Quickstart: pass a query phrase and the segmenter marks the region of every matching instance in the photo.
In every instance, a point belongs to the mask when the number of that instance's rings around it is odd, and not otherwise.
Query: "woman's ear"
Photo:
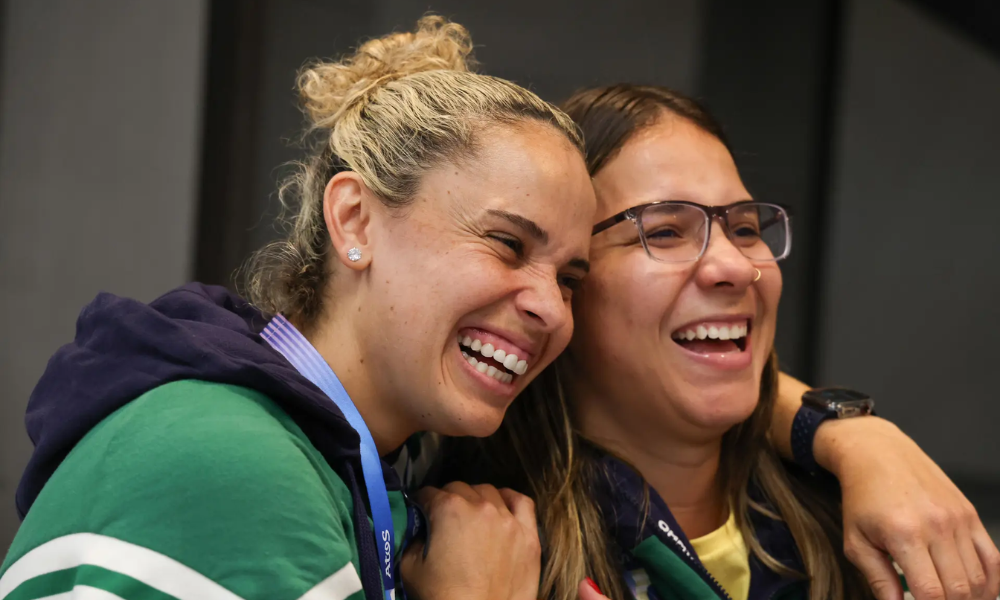
[[[339,173],[330,179],[325,189],[323,201],[323,212],[333,251],[341,264],[353,270],[360,271],[368,267],[372,258],[373,249],[368,246],[371,220],[371,202],[378,201],[357,173],[347,171]]]

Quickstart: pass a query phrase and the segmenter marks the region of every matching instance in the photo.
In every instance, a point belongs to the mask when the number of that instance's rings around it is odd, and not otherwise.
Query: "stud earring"
[[[357,247],[353,247],[347,251],[347,257],[350,261],[355,262],[359,261],[361,259],[362,255],[361,251]]]

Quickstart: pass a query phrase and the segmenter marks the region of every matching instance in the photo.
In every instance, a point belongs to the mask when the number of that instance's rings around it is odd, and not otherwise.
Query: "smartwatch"
[[[865,393],[845,388],[832,387],[811,389],[805,392],[802,397],[802,405],[793,420],[791,442],[793,457],[796,464],[813,474],[820,470],[814,458],[813,445],[816,432],[820,424],[829,419],[842,419],[874,414],[874,401]]]

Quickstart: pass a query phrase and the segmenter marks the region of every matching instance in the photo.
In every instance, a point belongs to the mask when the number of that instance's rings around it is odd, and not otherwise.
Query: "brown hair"
[[[554,126],[582,151],[583,143],[577,127],[567,115],[533,93],[506,80],[473,73],[472,42],[466,28],[438,16],[424,16],[413,32],[397,33],[365,42],[355,53],[336,62],[314,62],[298,74],[297,89],[310,124],[305,136],[316,138],[310,158],[298,164],[295,173],[281,184],[279,196],[285,209],[283,219],[290,230],[286,239],[273,243],[256,253],[244,268],[246,273],[245,291],[250,301],[266,313],[284,313],[308,328],[323,310],[323,295],[331,274],[327,258],[330,243],[322,212],[325,187],[331,177],[342,170],[354,170],[387,207],[398,208],[410,204],[424,174],[436,166],[476,155],[480,132],[492,125],[511,125],[533,120]]]
[[[560,359],[539,376],[510,408],[500,429],[493,437],[475,443],[478,457],[498,484],[510,486],[534,496],[544,537],[546,563],[543,567],[542,597],[564,600],[576,599],[578,582],[589,575],[611,599],[627,597],[618,550],[605,529],[605,521],[592,495],[599,478],[605,476],[599,465],[601,450],[576,430],[574,416],[559,380],[566,361]],[[861,574],[843,557],[839,494],[818,488],[809,476],[801,477],[785,469],[767,436],[777,392],[778,361],[773,350],[762,375],[758,405],[750,417],[723,435],[719,475],[742,534],[753,554],[774,572],[809,578],[811,600],[873,598],[871,591]],[[667,116],[688,120],[729,146],[718,123],[695,101],[671,90],[650,86],[618,85],[578,92],[563,105],[582,129],[587,142],[586,161],[592,176],[603,168],[634,135]],[[806,574],[796,574],[767,554],[756,537],[750,523],[751,510],[786,522],[805,564]],[[749,494],[751,487],[762,492],[767,505],[755,501]]]

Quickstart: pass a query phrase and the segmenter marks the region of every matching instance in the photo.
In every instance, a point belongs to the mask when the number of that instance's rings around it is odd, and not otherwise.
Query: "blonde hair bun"
[[[282,183],[278,195],[287,211],[283,216],[290,235],[259,250],[247,264],[247,295],[254,304],[269,314],[283,313],[306,325],[320,316],[332,266],[327,259],[331,244],[323,213],[325,189],[331,177],[346,169],[356,174],[387,208],[401,208],[413,201],[424,174],[444,162],[475,156],[477,136],[487,125],[534,121],[552,126],[582,153],[583,143],[578,128],[566,114],[529,91],[508,81],[472,72],[472,42],[466,28],[438,16],[424,16],[413,32],[393,34],[366,42],[353,54],[338,61],[313,63],[298,74],[297,87],[310,124],[303,138],[313,146],[311,154]]]
[[[419,20],[414,32],[396,33],[367,41],[353,54],[337,62],[316,62],[304,68],[298,75],[297,87],[305,111],[312,121],[314,128],[332,128],[344,111],[367,97],[382,84],[417,73],[438,70],[468,72],[474,65],[471,53],[473,48],[470,34],[463,26],[436,15],[428,15]]]

